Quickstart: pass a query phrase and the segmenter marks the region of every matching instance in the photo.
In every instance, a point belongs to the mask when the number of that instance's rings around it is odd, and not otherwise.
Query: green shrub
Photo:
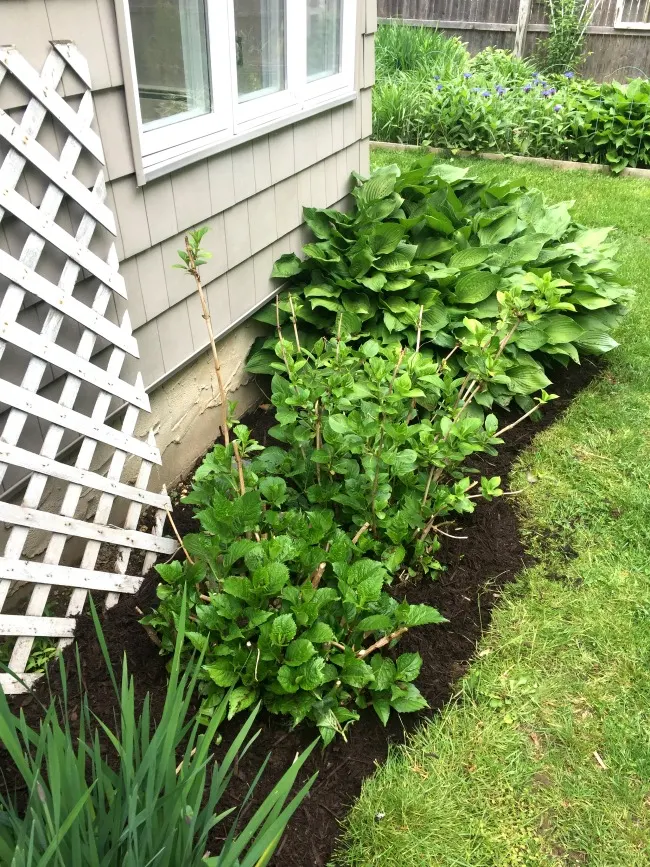
[[[0,689],[0,741],[21,774],[26,789],[26,807],[19,811],[11,792],[5,790],[0,799],[0,863],[14,867],[142,867],[147,864],[159,867],[261,867],[269,862],[286,825],[313,782],[314,777],[289,801],[290,792],[310,749],[301,756],[244,825],[240,819],[254,788],[254,784],[239,810],[227,809],[219,813],[219,804],[229,784],[236,756],[247,750],[254,739],[250,734],[257,710],[250,715],[221,762],[214,761],[211,752],[219,725],[227,710],[227,697],[216,707],[206,729],[201,731],[197,721],[187,720],[201,663],[190,664],[181,675],[180,649],[184,639],[181,627],[170,670],[170,677],[162,716],[152,731],[149,695],[139,716],[135,709],[134,685],[124,662],[120,687],[116,682],[101,631],[93,609],[101,646],[119,701],[119,721],[113,725],[96,717],[84,695],[73,731],[73,708],[68,707],[66,669],[61,659],[62,707],[53,698],[37,732],[11,711]],[[208,836],[216,826],[221,826],[223,843],[219,854],[207,854]]]
[[[489,46],[472,57],[467,68],[473,73],[474,85],[484,83],[488,86],[494,86],[499,83],[503,86],[509,87],[519,84],[523,84],[531,78],[534,69],[530,60],[517,57],[510,51]]]
[[[387,343],[417,344],[419,314],[422,350],[438,357],[460,347],[451,360],[452,370],[469,371],[486,386],[474,399],[484,406],[507,405],[513,396],[526,411],[533,405],[530,395],[550,385],[545,372],[555,362],[579,361],[580,353],[603,353],[617,345],[609,334],[632,294],[615,279],[614,245],[607,241],[609,229],[588,230],[572,222],[568,202],[548,207],[539,191],[527,190],[515,182],[480,183],[464,169],[434,164],[428,156],[402,176],[396,166],[381,168],[353,191],[357,207],[350,213],[304,208],[305,219],[318,240],[304,246],[305,261],[291,254],[279,258],[272,275],[290,282],[291,301],[285,291],[279,304],[284,335],[292,339],[288,321],[292,300],[300,327],[311,333],[307,348],[317,335],[333,333],[338,315],[345,315],[349,332]],[[504,311],[515,318],[515,329],[504,348],[497,375],[486,366],[481,351],[471,352],[470,337],[489,342],[502,332]],[[274,372],[274,337],[258,341],[247,363],[252,372]],[[270,305],[257,318],[272,324],[276,314]]]
[[[427,705],[413,683],[422,662],[417,654],[403,654],[394,660],[385,653],[410,627],[445,621],[433,607],[400,602],[384,590],[392,579],[385,563],[363,556],[362,536],[352,538],[338,526],[333,510],[310,502],[309,492],[287,485],[287,462],[297,459],[278,448],[261,449],[245,426],[237,425],[233,432],[236,439],[227,446],[217,445],[197,471],[192,492],[184,500],[199,507],[197,514],[202,532],[184,537],[184,545],[193,562],[175,562],[157,567],[164,582],[158,587],[159,607],[143,621],[161,632],[163,652],[173,648],[178,630],[187,624],[186,643],[205,654],[201,688],[204,695],[201,716],[208,721],[214,708],[228,702],[230,717],[261,699],[268,711],[291,716],[294,725],[306,720],[318,726],[325,744],[359,717],[359,709],[371,705],[385,724],[392,708],[400,712],[416,711]],[[302,456],[304,473],[317,469],[306,453]],[[182,605],[186,593],[189,604],[186,613]]]

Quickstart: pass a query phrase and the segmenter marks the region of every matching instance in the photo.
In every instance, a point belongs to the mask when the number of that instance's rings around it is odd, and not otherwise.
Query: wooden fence
[[[434,26],[462,39],[473,54],[488,46],[512,49],[519,48],[524,55],[533,54],[537,40],[548,33],[545,0],[378,0],[378,14],[380,19],[401,18],[415,25]],[[640,75],[650,76],[650,3],[646,0],[603,0],[596,12],[589,30],[586,49],[588,54],[582,73],[601,80],[620,79]]]

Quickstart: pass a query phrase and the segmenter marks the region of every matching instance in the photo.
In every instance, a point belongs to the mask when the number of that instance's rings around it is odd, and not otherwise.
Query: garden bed
[[[462,540],[445,540],[438,557],[447,569],[434,582],[427,578],[416,584],[402,585],[392,589],[412,602],[434,605],[448,618],[449,624],[425,626],[403,637],[399,651],[418,651],[424,660],[418,685],[431,707],[425,715],[392,716],[386,729],[371,711],[364,712],[363,722],[351,730],[347,743],[338,738],[326,751],[316,750],[305,767],[304,775],[320,771],[314,788],[293,819],[273,863],[298,867],[326,864],[336,842],[339,825],[360,790],[362,782],[386,757],[389,745],[403,741],[405,731],[413,728],[423,716],[437,712],[452,696],[455,682],[462,676],[504,584],[512,580],[524,563],[525,554],[519,538],[514,498],[504,497],[480,504],[474,513],[460,521]],[[166,660],[137,620],[155,604],[156,573],[150,573],[137,597],[123,597],[119,605],[104,616],[103,626],[110,653],[117,664],[126,653],[130,671],[136,675],[136,696],[140,703],[148,690],[152,697],[152,717],[160,716],[167,681]],[[237,769],[236,777],[220,807],[237,806],[267,753],[273,751],[268,769],[247,812],[260,801],[297,754],[315,738],[315,731],[304,727],[292,733],[277,717],[263,716],[261,735]],[[580,389],[591,380],[600,368],[588,359],[582,365],[557,374],[554,389],[561,397],[547,406],[541,423],[527,420],[510,432],[496,457],[483,456],[474,462],[478,469],[506,479],[517,456],[539,430],[553,422]],[[111,682],[102,662],[90,616],[80,618],[77,639],[84,685],[91,707],[100,716],[112,721],[117,705]],[[34,695],[15,700],[31,723],[38,723],[41,702],[46,703],[50,694],[46,682],[41,680]],[[72,720],[77,712],[80,696],[74,674],[74,654],[71,648],[65,656],[71,675],[67,694]],[[270,416],[260,409],[248,420],[255,434],[264,445]],[[182,533],[193,530],[190,509],[180,506],[175,509],[175,519]],[[222,727],[223,742],[220,753],[241,728],[238,718]],[[61,694],[57,670],[50,675],[53,694]],[[4,773],[11,790],[11,769],[3,762]]]

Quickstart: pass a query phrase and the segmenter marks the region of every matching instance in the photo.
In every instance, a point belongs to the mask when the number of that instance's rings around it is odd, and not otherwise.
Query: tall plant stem
[[[320,406],[318,399],[315,404],[315,408],[316,422],[315,426],[316,440],[316,449],[321,450],[321,431]],[[316,475],[318,484],[321,483],[320,463],[316,463]]]
[[[246,493],[245,481],[243,471],[243,466],[239,450],[237,441],[233,439],[233,448],[235,460],[238,469],[238,473],[240,492],[242,496]]]
[[[375,469],[372,492],[372,526],[374,531],[376,528],[376,511],[375,506],[379,480],[379,465],[380,459],[383,449],[385,430],[385,413],[382,408],[381,416],[380,433],[378,447],[375,453]],[[404,347],[400,347],[400,351],[396,365],[393,372],[388,391],[388,395],[392,394],[395,381],[406,351]]]
[[[296,343],[297,352],[300,353],[301,349],[299,337],[296,317],[294,305],[293,300],[291,293],[288,293],[288,297],[291,311],[291,317]]]
[[[222,411],[221,429],[225,444],[229,444],[230,439],[228,427],[228,401],[221,371],[221,367],[213,331],[210,312],[200,276],[195,260],[192,248],[187,234],[184,239],[186,253],[188,257],[189,272],[194,278],[202,309],[202,316],[205,322],[209,337],[215,370],[220,394]]]
[[[370,655],[374,651],[386,646],[392,641],[398,638],[408,631],[408,627],[401,627],[390,634],[380,639],[368,648],[361,650],[356,654],[358,658],[363,659]]]
[[[416,342],[416,346],[415,350],[418,354],[420,350],[421,336],[422,322],[424,309],[424,305],[421,305],[419,311],[417,330]]]

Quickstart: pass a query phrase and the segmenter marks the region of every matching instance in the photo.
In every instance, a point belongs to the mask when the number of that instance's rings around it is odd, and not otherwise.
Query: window
[[[650,30],[650,4],[649,0],[617,0],[616,8],[615,27],[622,29]]]
[[[144,173],[153,173],[192,154],[227,146],[301,114],[353,96],[357,0],[123,0],[128,54],[133,72],[133,91]]]

